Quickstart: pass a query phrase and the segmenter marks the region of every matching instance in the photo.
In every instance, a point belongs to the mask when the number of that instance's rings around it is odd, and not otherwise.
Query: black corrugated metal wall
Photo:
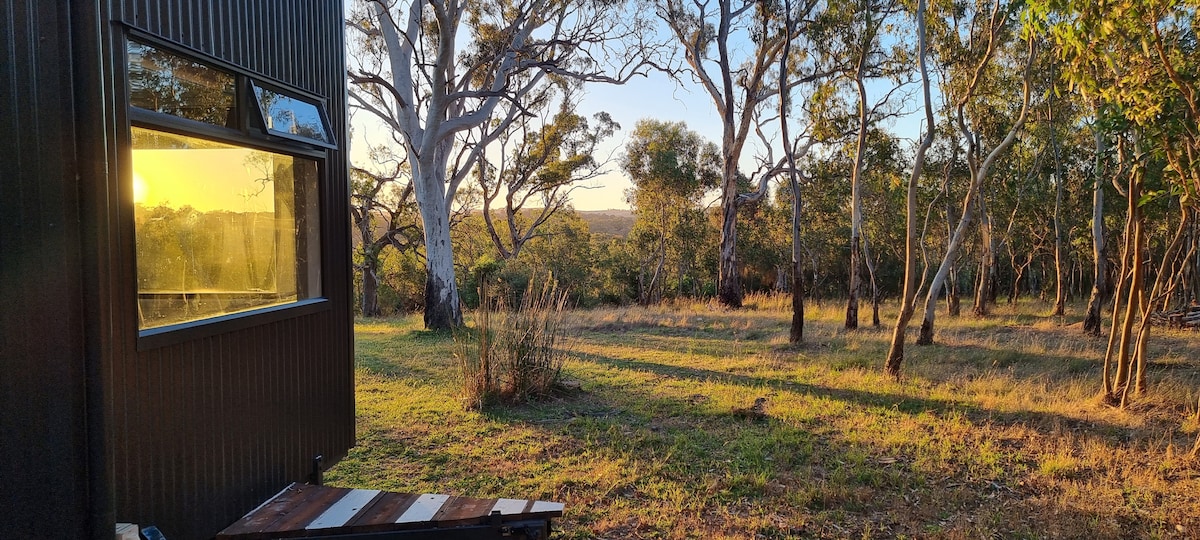
[[[7,538],[87,538],[90,532],[86,407],[82,272],[74,143],[69,12],[66,3],[37,0],[0,0],[0,505],[5,515],[0,521],[0,536]]]
[[[353,395],[346,159],[344,152],[330,151],[321,193],[324,308],[203,339],[138,352],[129,193],[125,126],[121,95],[122,35],[127,27],[141,29],[327,98],[336,137],[346,145],[341,2],[334,0],[82,0],[78,1],[0,0],[0,299],[0,506],[6,511],[0,527],[3,538],[111,538],[113,520],[159,525],[172,540],[208,537],[292,480],[303,480],[316,453],[334,462],[353,444]]]
[[[209,537],[292,480],[304,480],[314,456],[322,453],[330,464],[353,444],[353,377],[348,234],[345,95],[341,1],[332,0],[108,0],[107,31],[111,65],[120,66],[123,25],[142,30],[327,98],[335,134],[344,151],[330,151],[322,192],[323,290],[329,301],[328,309],[207,338],[136,352],[136,311],[131,249],[132,231],[126,204],[103,218],[100,228],[112,231],[104,241],[116,246],[106,272],[114,289],[110,312],[113,337],[107,390],[116,520],[158,525],[173,540]],[[129,201],[117,174],[123,170],[121,162],[113,169],[117,189],[107,193]],[[114,120],[109,128],[115,140],[123,140],[125,127]],[[124,85],[119,69],[109,84]],[[118,160],[130,155],[121,149]]]

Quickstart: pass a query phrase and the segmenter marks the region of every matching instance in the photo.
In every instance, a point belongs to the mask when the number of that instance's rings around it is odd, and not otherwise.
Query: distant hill
[[[626,237],[634,225],[635,217],[631,211],[611,209],[612,210],[586,211],[575,211],[589,226],[590,232],[621,237]]]

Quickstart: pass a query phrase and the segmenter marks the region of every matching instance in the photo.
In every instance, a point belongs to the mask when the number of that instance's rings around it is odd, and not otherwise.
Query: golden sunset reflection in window
[[[315,161],[136,127],[132,128],[132,174],[140,327],[147,329],[290,302],[318,295],[316,224],[315,198],[317,169]]]

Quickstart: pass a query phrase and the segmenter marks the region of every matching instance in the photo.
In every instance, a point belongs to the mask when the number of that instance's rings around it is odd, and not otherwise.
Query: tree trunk
[[[924,313],[920,333],[917,340],[918,345],[933,344],[934,323],[938,298],[949,274],[958,250],[966,236],[966,232],[973,218],[972,207],[972,201],[978,194],[981,177],[977,177],[972,182],[965,197],[962,216],[949,239],[947,250],[939,267],[932,280],[927,294]],[[952,297],[948,293],[948,300]]]
[[[425,289],[424,325],[431,330],[447,330],[461,326],[463,322],[459,293],[456,282],[449,219],[442,189],[441,175],[420,170],[417,194],[425,237],[427,279]]]
[[[1056,147],[1056,167],[1059,171],[1055,176],[1056,195],[1054,215],[1054,224],[1055,244],[1054,261],[1056,281],[1056,289],[1055,304],[1052,315],[1062,317],[1065,313],[1065,307],[1067,290],[1065,286],[1066,274],[1064,270],[1064,251],[1061,218],[1061,210],[1063,195],[1063,184],[1061,170],[1057,164],[1058,159]]]
[[[958,270],[957,263],[952,263],[946,281],[946,294],[945,298],[947,315],[953,317],[959,316],[960,310],[958,291],[959,274]],[[945,205],[946,226],[947,238],[947,248],[949,249],[953,235],[953,223],[955,219],[961,218],[961,216],[954,216],[954,208],[948,196]]]
[[[872,258],[867,237],[863,235],[862,240],[862,259],[867,269],[870,283],[872,311],[872,327],[878,327],[881,323],[879,317],[879,308],[880,294],[876,274],[876,263]]]
[[[742,290],[740,281],[739,268],[736,252],[737,233],[736,229],[737,215],[737,199],[736,171],[728,176],[725,182],[731,185],[724,190],[722,206],[722,223],[719,250],[718,289],[718,300],[722,305],[733,308],[740,308],[742,304]]]
[[[783,83],[787,78],[791,41],[789,40],[784,43],[780,61],[780,92],[779,109],[781,136],[785,146],[785,156],[789,167],[788,174],[791,191],[793,196],[792,215],[792,267],[791,271],[792,281],[792,317],[789,334],[789,342],[795,344],[804,342],[804,294],[800,228],[800,223],[802,208],[802,197],[789,130],[788,118],[790,94]],[[785,0],[785,28],[790,33],[792,25],[790,0]]]
[[[1144,264],[1143,241],[1143,215],[1135,202],[1140,198],[1140,177],[1131,183],[1129,190],[1131,217],[1133,221],[1132,232],[1133,237],[1129,244],[1132,252],[1130,258],[1131,262],[1129,284],[1129,292],[1122,317],[1120,329],[1115,386],[1123,394],[1122,405],[1125,405],[1124,397],[1131,383],[1132,367],[1131,350],[1133,346],[1133,328],[1134,318],[1143,299]]]
[[[976,207],[979,215],[979,229],[981,236],[981,249],[978,275],[973,308],[973,314],[977,317],[983,317],[989,314],[990,293],[994,279],[994,254],[995,250],[992,223],[987,207],[983,199],[983,194],[980,192]]]
[[[1099,337],[1101,330],[1101,311],[1104,298],[1109,291],[1107,264],[1105,253],[1106,241],[1103,220],[1104,191],[1102,178],[1103,170],[1104,137],[1098,126],[1094,133],[1095,151],[1092,224],[1092,238],[1094,261],[1094,280],[1083,325],[1083,332]]]
[[[862,205],[861,180],[868,129],[868,112],[867,95],[863,78],[863,70],[865,59],[865,52],[861,52],[857,62],[856,79],[859,113],[858,118],[859,124],[855,152],[855,159],[851,173],[851,229],[849,271],[849,296],[846,309],[845,328],[851,330],[858,328],[859,299],[862,285],[861,269],[863,252],[862,237]]]
[[[1053,315],[1060,317],[1065,314],[1066,293],[1064,263],[1064,241],[1062,229],[1061,216],[1064,193],[1063,182],[1064,180],[1060,148],[1058,142],[1054,113],[1054,91],[1050,92],[1049,120],[1051,132],[1051,141],[1055,163],[1054,183],[1055,187],[1055,202],[1053,218],[1054,240],[1054,258],[1056,282],[1056,291]]]
[[[375,317],[379,316],[381,312],[378,300],[378,278],[377,274],[378,260],[378,256],[366,258],[362,266],[362,295],[360,307],[363,317]]]
[[[925,17],[926,0],[919,0],[916,15],[918,30],[918,60],[922,81],[926,122],[925,135],[917,149],[907,188],[906,199],[906,223],[905,274],[900,310],[893,332],[885,364],[885,372],[889,375],[898,378],[904,357],[904,345],[907,329],[915,310],[915,301],[920,279],[917,274],[917,255],[919,240],[917,228],[917,203],[918,181],[924,165],[926,152],[933,142],[934,132],[934,121],[929,78],[925,61],[926,55]]]
[[[789,335],[789,343],[804,343],[804,319],[805,315],[803,270],[800,257],[793,258],[792,273],[792,316]]]
[[[1170,293],[1175,286],[1177,276],[1181,274],[1183,267],[1177,264],[1189,225],[1191,211],[1184,202],[1180,202],[1181,213],[1179,225],[1164,253],[1158,268],[1158,273],[1147,297],[1143,291],[1139,291],[1139,312],[1141,317],[1133,357],[1133,394],[1138,397],[1146,392],[1146,370],[1148,363],[1146,348],[1152,328],[1151,313],[1164,310],[1169,304],[1167,300]],[[1124,406],[1128,399],[1129,391],[1128,385],[1122,400]],[[1145,237],[1139,239],[1144,250]]]
[[[800,186],[794,170],[791,173],[791,185],[793,196],[792,245],[792,317],[789,335],[789,343],[804,343],[804,318],[805,314],[803,269],[800,238],[801,198]]]
[[[1138,301],[1142,275],[1139,237],[1141,233],[1140,213],[1139,209],[1141,165],[1135,165],[1135,169],[1130,172],[1129,186],[1126,191],[1127,206],[1124,245],[1122,253],[1122,275],[1118,282],[1117,293],[1114,304],[1113,322],[1105,358],[1104,386],[1106,399],[1110,403],[1116,403],[1121,399],[1129,382],[1130,368],[1130,344],[1135,306]],[[1116,370],[1110,378],[1109,368]]]
[[[362,275],[362,287],[360,305],[362,316],[367,317],[375,317],[380,315],[380,309],[378,301],[378,274],[380,251],[384,247],[373,242],[373,221],[371,217],[372,206],[366,204],[364,207],[353,212],[353,218],[359,234],[360,244],[359,249],[362,256],[362,263],[358,267]]]
[[[849,296],[845,315],[844,328],[848,330],[853,330],[858,328],[858,306],[859,302],[858,295],[861,287],[860,264],[860,238],[856,235],[852,235],[850,246],[850,273]]]
[[[646,301],[647,305],[661,302],[663,295],[662,275],[666,260],[666,229],[665,208],[661,213],[659,243],[657,260],[654,272],[652,276]]]
[[[959,272],[957,265],[951,267],[951,271],[946,284],[946,305],[948,317],[957,317],[960,315]]]

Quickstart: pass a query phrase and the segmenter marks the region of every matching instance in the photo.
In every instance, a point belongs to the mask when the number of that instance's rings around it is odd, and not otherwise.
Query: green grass
[[[1076,318],[1048,320],[1043,304],[1002,306],[988,319],[938,317],[937,345],[908,348],[903,380],[887,379],[880,370],[890,331],[886,328],[841,329],[841,305],[811,306],[805,345],[788,345],[786,302],[761,296],[747,301],[751,308],[734,312],[705,304],[569,312],[574,354],[564,371],[583,388],[574,396],[524,407],[469,411],[463,407],[451,336],[421,331],[419,317],[361,322],[356,326],[358,446],[325,476],[334,485],[490,497],[538,498],[566,503],[558,538],[1192,538],[1200,536],[1200,465],[1187,455],[1197,435],[1196,403],[1200,380],[1200,334],[1154,331],[1151,396],[1126,411],[1107,408],[1096,401],[1103,342],[1080,336]],[[757,421],[734,416],[733,408],[749,406],[758,396],[767,398],[767,418]],[[886,325],[894,319],[894,305],[882,314]]]

